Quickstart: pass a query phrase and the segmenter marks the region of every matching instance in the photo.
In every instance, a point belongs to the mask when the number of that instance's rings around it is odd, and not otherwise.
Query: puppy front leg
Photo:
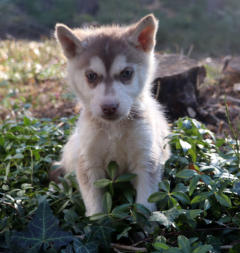
[[[148,200],[149,196],[153,193],[157,191],[158,187],[158,182],[160,181],[160,177],[158,181],[158,173],[152,173],[146,170],[142,169],[143,170],[135,170],[134,173],[138,175],[137,176],[133,183],[137,193],[136,199],[136,203],[142,204],[143,205],[151,211],[155,211],[156,209],[156,205],[153,203],[149,203]]]
[[[91,171],[81,170],[77,170],[76,172],[79,185],[82,197],[85,205],[86,211],[86,216],[90,216],[94,214],[99,213],[103,211],[102,206],[102,190],[97,188],[94,186],[94,182],[98,179],[103,177],[104,176],[99,173],[95,173]]]

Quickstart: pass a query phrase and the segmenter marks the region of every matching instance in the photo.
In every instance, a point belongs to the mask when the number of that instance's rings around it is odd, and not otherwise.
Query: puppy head
[[[137,99],[141,94],[146,86],[149,86],[153,64],[153,53],[158,23],[152,14],[143,18],[138,22],[132,25],[126,27],[112,26],[72,30],[66,26],[61,24],[57,24],[55,34],[68,60],[68,78],[76,94],[82,102],[84,107],[89,111],[94,118],[110,122],[125,118],[129,115],[132,107]]]

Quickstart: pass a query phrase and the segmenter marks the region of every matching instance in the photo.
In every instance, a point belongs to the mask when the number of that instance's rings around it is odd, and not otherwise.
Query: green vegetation
[[[107,169],[108,173],[108,178],[96,181],[96,187],[105,188],[104,201],[105,212],[88,218],[84,217],[84,208],[74,175],[66,175],[58,184],[49,180],[48,172],[54,169],[53,162],[58,160],[61,149],[75,122],[75,118],[60,120],[64,124],[45,119],[38,120],[23,115],[18,121],[5,121],[0,127],[0,192],[0,218],[1,248],[7,252],[37,252],[98,252],[108,252],[115,244],[130,245],[140,249],[144,248],[149,252],[195,252],[221,252],[226,245],[231,248],[229,252],[239,252],[240,220],[240,181],[239,162],[236,155],[236,143],[232,140],[215,139],[214,135],[201,124],[195,120],[187,118],[179,119],[174,125],[170,141],[173,153],[171,159],[167,163],[163,181],[159,183],[159,191],[149,197],[149,201],[156,202],[159,210],[151,214],[144,206],[134,203],[135,192],[129,182],[135,175],[127,174],[116,177],[117,164],[112,161]],[[125,249],[119,252],[127,252]]]
[[[68,174],[59,179],[59,184],[50,180],[49,173],[57,167],[53,163],[59,160],[61,150],[75,123],[77,117],[57,118],[54,111],[52,119],[44,118],[37,119],[31,115],[37,107],[44,111],[49,109],[50,104],[56,105],[60,99],[65,99],[64,109],[71,100],[62,87],[63,70],[65,62],[54,42],[47,39],[44,43],[19,41],[15,42],[0,41],[0,115],[6,108],[7,116],[3,116],[0,125],[0,252],[37,252],[61,253],[98,252],[113,252],[113,248],[121,252],[128,252],[129,246],[137,252],[176,253],[202,253],[209,252],[218,253],[223,252],[236,253],[240,252],[240,164],[239,141],[230,138],[222,139],[217,138],[200,123],[193,119],[183,118],[174,123],[172,134],[169,138],[172,149],[172,158],[167,162],[163,180],[159,185],[159,190],[149,197],[149,201],[157,203],[157,212],[151,213],[145,207],[134,202],[135,191],[129,182],[136,176],[130,173],[116,177],[117,164],[112,161],[106,169],[108,177],[97,181],[95,185],[104,189],[104,212],[88,218],[84,216],[85,210],[74,174]],[[218,73],[209,67],[208,72],[213,80]],[[239,138],[231,125],[235,139]]]

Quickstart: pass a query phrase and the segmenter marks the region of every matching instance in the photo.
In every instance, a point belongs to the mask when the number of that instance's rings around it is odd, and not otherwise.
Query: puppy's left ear
[[[81,51],[82,47],[81,42],[79,38],[74,32],[74,31],[65,25],[63,24],[56,24],[55,31],[55,36],[58,41],[60,44],[66,57],[69,59],[74,57],[75,56]]]
[[[141,19],[140,21],[129,28],[128,35],[128,41],[137,48],[141,49],[145,52],[149,52],[154,49],[155,43],[155,39],[158,27],[158,22],[154,15],[153,14],[149,14]]]

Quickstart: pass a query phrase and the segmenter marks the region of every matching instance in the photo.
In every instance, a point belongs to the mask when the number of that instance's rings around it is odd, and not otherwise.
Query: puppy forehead
[[[101,74],[105,76],[106,74],[106,70],[105,65],[103,61],[100,57],[96,56],[94,56],[90,58],[89,68],[98,73],[99,74]]]
[[[119,54],[121,55],[117,55],[113,60],[110,70],[110,75],[113,76],[114,74],[118,74],[121,71],[126,67],[128,63],[127,61],[127,57],[125,55]]]
[[[96,38],[93,43],[90,47],[95,49],[96,50],[96,54],[101,58],[104,63],[105,67],[107,72],[109,72],[111,68],[116,57],[120,54],[127,54],[128,50],[128,47],[127,42],[119,38],[115,38],[110,36],[103,36],[99,38]]]
[[[118,64],[122,65],[130,63],[137,64],[143,64],[145,61],[145,55],[142,54],[137,50],[128,44],[125,39],[117,38],[110,36],[106,36],[102,35],[102,36],[93,37],[88,41],[87,48],[79,55],[78,62],[78,66],[81,68],[88,67],[91,65],[100,69],[101,74],[102,72],[108,73],[113,72],[113,69],[117,67]],[[102,70],[104,66],[104,71]]]
[[[128,64],[127,59],[125,55],[117,55],[112,59],[111,66],[110,65],[107,72],[106,67],[106,62],[104,62],[104,59],[99,58],[101,57],[95,56],[91,57],[90,61],[89,62],[89,68],[94,71],[98,73],[98,74],[102,74],[104,76],[108,75],[113,76],[116,74],[117,74],[123,70],[127,65]]]

